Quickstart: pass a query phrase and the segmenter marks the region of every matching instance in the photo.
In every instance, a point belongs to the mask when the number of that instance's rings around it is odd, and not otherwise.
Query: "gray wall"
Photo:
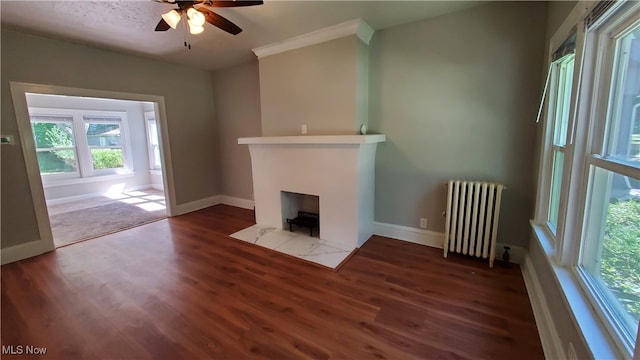
[[[379,222],[418,227],[420,217],[428,218],[429,230],[443,232],[447,179],[458,178],[498,181],[508,186],[503,198],[498,242],[527,246],[535,192],[532,177],[532,162],[534,157],[535,121],[543,67],[546,2],[496,2],[436,18],[390,28],[376,33],[370,46],[371,57],[370,112],[370,130],[387,134],[387,142],[379,145],[376,166],[376,196],[375,219]]]
[[[237,141],[238,137],[248,137],[261,136],[261,122],[258,64],[256,60],[255,62],[217,71],[212,74],[214,100],[218,125],[220,164],[221,168],[219,181],[222,194],[243,199],[253,199],[253,192],[251,162],[247,145],[239,145]]]
[[[170,144],[173,160],[175,192],[177,204],[183,204],[218,194],[217,138],[210,73],[184,67],[26,34],[2,28],[1,35],[2,65],[1,72],[1,125],[3,134],[18,134],[17,125],[9,88],[9,81],[16,81],[72,87],[165,96]],[[1,154],[1,224],[2,248],[39,239],[23,156],[19,146],[3,146]]]
[[[308,124],[308,134],[335,134],[356,133],[359,128],[359,116],[356,99],[358,95],[365,96],[362,92],[358,93],[358,64],[362,64],[363,49],[359,48],[361,41],[354,35],[261,58],[259,63],[262,122],[262,132],[264,136],[299,135],[302,124]],[[361,105],[367,105],[361,100]]]

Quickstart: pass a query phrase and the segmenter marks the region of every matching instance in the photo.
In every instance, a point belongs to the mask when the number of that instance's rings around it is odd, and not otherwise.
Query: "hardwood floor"
[[[220,205],[193,213],[152,223],[133,229],[65,247],[39,257],[1,266],[1,346],[47,347],[47,359],[191,359],[288,358],[385,359],[437,358],[472,359],[542,359],[543,353],[521,274],[518,266],[489,268],[485,263],[464,257],[442,258],[441,250],[374,236],[336,273],[226,236],[254,223],[252,211]]]

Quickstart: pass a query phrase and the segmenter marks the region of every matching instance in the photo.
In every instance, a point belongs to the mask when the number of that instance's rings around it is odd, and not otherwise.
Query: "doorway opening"
[[[171,215],[175,204],[169,159],[168,136],[164,119],[164,98],[156,96],[122,93],[19,83],[11,83],[23,152],[29,175],[30,184],[43,247],[52,249],[159,220]]]

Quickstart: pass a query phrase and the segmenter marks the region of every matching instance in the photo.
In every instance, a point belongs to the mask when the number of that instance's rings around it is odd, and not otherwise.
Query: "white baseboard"
[[[225,204],[228,205],[242,208],[252,210],[254,209],[254,201],[252,200],[245,199],[224,195],[219,195],[221,204]]]
[[[443,248],[444,233],[442,233],[392,224],[373,222],[373,232],[374,234],[391,238],[429,246],[437,248]]]
[[[90,194],[85,194],[54,199],[46,200],[46,203],[48,206],[61,204],[78,201],[102,196],[105,194],[101,193],[88,193]]]
[[[545,296],[542,289],[542,286],[531,261],[529,257],[525,254],[521,268],[522,273],[531,304],[546,360],[547,359],[564,359],[566,357],[551,314],[549,310]]]
[[[95,197],[100,197],[105,196],[106,193],[102,192],[96,192],[94,193],[83,194],[79,195],[66,197],[53,199],[47,199],[46,202],[48,206],[61,204],[83,200]],[[144,190],[151,189],[157,189],[151,183],[146,185],[142,185],[130,187],[121,191],[123,192],[127,192]],[[159,190],[164,191],[161,187]]]
[[[199,210],[212,206],[216,205],[221,203],[221,196],[219,195],[209,197],[183,204],[178,204],[176,207],[176,211],[175,215],[182,215],[191,212]]]
[[[21,260],[31,257],[36,256],[55,249],[41,240],[37,240],[26,243],[13,246],[0,250],[0,262],[2,265]]]
[[[156,190],[163,191],[164,191],[164,188],[162,184],[151,184],[151,188]]]
[[[374,234],[391,238],[442,249],[445,237],[444,233],[437,232],[393,224],[374,222],[373,229]],[[496,259],[502,259],[502,255],[504,251],[504,245],[510,246],[510,262],[521,264],[525,250],[521,247],[508,244],[497,243],[495,253]]]

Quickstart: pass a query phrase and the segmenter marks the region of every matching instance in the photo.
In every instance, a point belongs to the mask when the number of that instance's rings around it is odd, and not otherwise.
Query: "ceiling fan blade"
[[[171,28],[169,24],[163,19],[161,19],[159,23],[157,25],[155,29],[155,31],[166,31],[170,29]]]
[[[202,12],[205,16],[205,20],[209,23],[231,34],[236,35],[242,31],[242,29],[230,21],[223,17],[205,8],[199,8],[198,11]]]
[[[262,5],[264,1],[260,0],[235,0],[237,1],[231,0],[212,0],[206,4],[212,7],[240,7],[247,6]]]

